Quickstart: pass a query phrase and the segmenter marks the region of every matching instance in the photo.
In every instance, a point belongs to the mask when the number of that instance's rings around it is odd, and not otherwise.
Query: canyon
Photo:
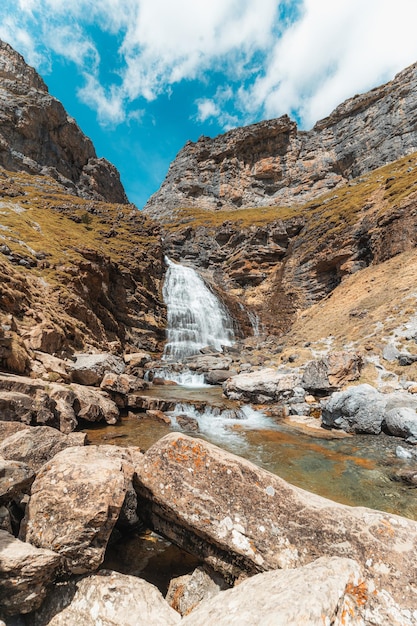
[[[248,400],[267,412],[268,437],[281,423],[315,437],[338,437],[357,432],[397,438],[408,465],[394,478],[415,489],[417,382],[416,252],[417,212],[417,65],[410,66],[387,84],[346,101],[310,131],[302,131],[286,116],[187,144],[173,162],[161,187],[140,213],[127,199],[115,167],[95,154],[94,147],[35,72],[12,47],[0,41],[0,465],[0,570],[0,618],[41,626],[110,620],[105,598],[117,588],[116,622],[129,625],[142,611],[149,623],[225,623],[220,606],[238,607],[237,623],[256,624],[260,614],[259,584],[268,591],[263,604],[266,618],[296,624],[301,615],[316,621],[324,614],[331,624],[416,624],[415,521],[394,514],[338,504],[293,486],[264,469],[205,442],[198,429],[202,411],[231,411],[237,433],[245,422],[237,408]],[[169,606],[160,593],[140,576],[101,568],[114,541],[146,529],[154,531],[195,556],[211,590],[179,610],[195,582],[177,582]],[[224,387],[221,402],[196,401],[196,415],[171,414],[177,404],[172,377],[185,373]],[[144,451],[140,445],[110,445],[122,420],[131,425],[149,420],[151,431],[164,433],[173,426],[190,434],[170,433]],[[109,427],[103,439],[92,443],[100,422]],[[214,330],[198,312],[203,310],[216,320]],[[307,594],[310,579],[317,576],[313,596]],[[194,327],[205,329],[195,344]],[[133,587],[137,604],[129,615]],[[298,611],[288,614],[288,597]],[[290,590],[281,573],[295,581]],[[197,305],[188,303],[198,292]]]

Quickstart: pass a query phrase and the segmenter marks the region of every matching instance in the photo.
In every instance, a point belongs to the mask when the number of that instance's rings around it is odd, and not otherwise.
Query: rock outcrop
[[[97,157],[92,143],[82,132],[73,118],[68,115],[60,102],[48,93],[48,88],[35,70],[27,65],[22,57],[7,44],[0,40],[0,166],[10,171],[23,171],[50,176],[58,181],[70,192],[84,197],[109,202],[128,203],[117,169],[105,159]]]
[[[322,556],[348,557],[357,560],[363,569],[363,574],[378,592],[385,590],[404,607],[415,609],[416,595],[415,581],[416,575],[415,550],[417,546],[417,522],[394,515],[364,508],[355,508],[337,504],[293,486],[278,477],[208,443],[178,434],[166,436],[151,447],[137,464],[134,484],[142,513],[151,527],[187,550],[196,554],[230,581],[272,569],[291,569],[305,565]]]
[[[232,130],[213,139],[202,137],[195,143],[188,142],[174,160],[160,189],[148,201],[144,211],[170,221],[175,215],[175,209],[182,207],[196,207],[212,210],[242,207],[281,206],[310,200],[356,177],[417,150],[417,65],[412,65],[397,75],[394,80],[376,89],[348,100],[335,109],[330,116],[318,122],[311,131],[298,131],[296,123],[287,116]]]

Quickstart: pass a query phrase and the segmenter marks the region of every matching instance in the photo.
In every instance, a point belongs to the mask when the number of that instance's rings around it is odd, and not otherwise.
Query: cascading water
[[[233,344],[234,340],[233,321],[224,306],[206,285],[196,271],[166,258],[168,269],[163,288],[163,297],[167,307],[167,341],[164,352],[163,360],[174,361],[182,361],[187,357],[198,353],[202,347],[210,346],[219,351],[223,345],[228,346]]]

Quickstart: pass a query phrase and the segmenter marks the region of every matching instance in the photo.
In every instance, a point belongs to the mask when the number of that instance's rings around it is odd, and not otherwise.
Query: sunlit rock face
[[[336,108],[330,116],[320,121],[309,131],[300,131],[295,123],[287,116],[232,130],[213,139],[203,136],[196,142],[188,142],[174,160],[160,189],[148,201],[144,211],[169,220],[173,209],[184,207],[196,207],[212,210],[271,205],[281,206],[310,200],[356,177],[417,150],[417,65],[413,65],[400,73],[390,82],[367,93],[353,97]]]
[[[68,115],[60,102],[48,93],[48,88],[35,70],[27,65],[22,57],[7,44],[0,40],[0,166],[12,171],[22,170],[27,172],[46,174],[53,177],[74,193],[83,197],[110,202],[128,203],[117,169],[106,160],[97,157],[93,144],[82,132],[73,118]]]

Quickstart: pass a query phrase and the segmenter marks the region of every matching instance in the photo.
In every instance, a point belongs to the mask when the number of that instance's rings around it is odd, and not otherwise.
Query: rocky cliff
[[[58,101],[50,96],[44,82],[9,45],[0,42],[0,368],[21,373],[29,372],[36,351],[68,356],[78,350],[134,351],[139,349],[158,350],[164,338],[165,308],[160,297],[160,285],[164,271],[160,233],[157,225],[128,203],[116,169],[104,159],[97,159],[92,143],[80,130]]]
[[[97,157],[93,144],[82,132],[72,117],[68,116],[61,103],[48,93],[48,88],[35,70],[27,65],[22,57],[7,44],[0,40],[0,165],[10,171],[24,171],[48,175],[60,182],[69,192],[87,198],[111,202],[128,203],[117,169],[105,159]]]
[[[400,73],[390,82],[365,94],[356,96],[337,107],[330,116],[317,123],[311,131],[299,131],[296,124],[286,116],[230,131],[213,139],[202,137],[195,143],[188,142],[174,160],[160,189],[148,201],[144,212],[169,220],[174,218],[173,210],[182,207],[195,207],[212,210],[242,207],[285,206],[308,201],[357,177],[417,150],[417,65],[413,65]]]

